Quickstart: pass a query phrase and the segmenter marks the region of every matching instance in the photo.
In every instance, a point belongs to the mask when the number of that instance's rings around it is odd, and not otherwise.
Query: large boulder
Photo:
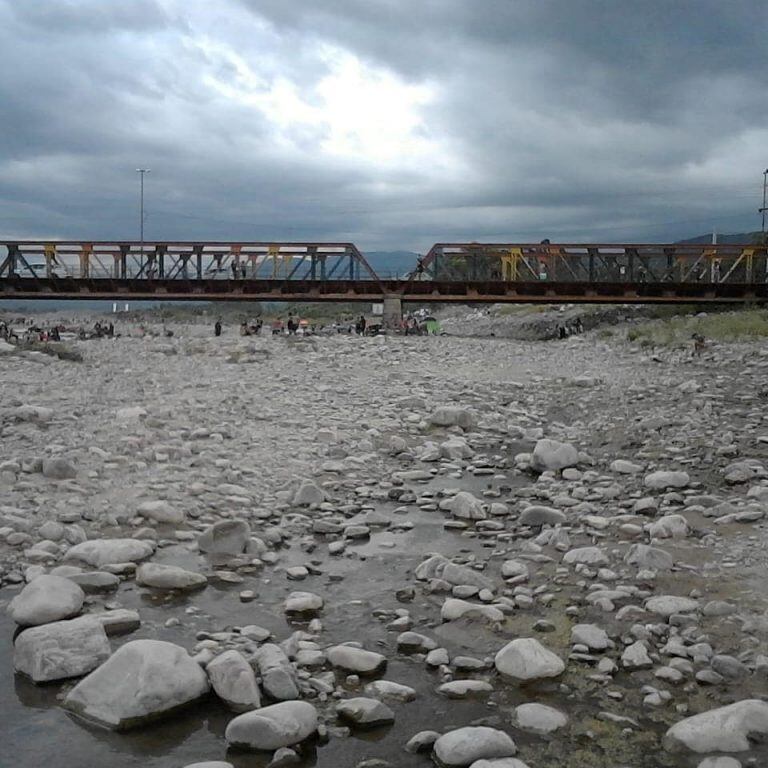
[[[756,699],[746,699],[727,706],[714,709],[685,719],[677,723],[666,732],[663,741],[664,748],[672,752],[681,752],[687,750],[697,753],[718,752],[738,752],[750,750],[750,740],[763,741],[768,732],[768,702]]]
[[[207,675],[182,647],[163,641],[145,639],[131,641],[122,646],[103,664],[76,685],[65,698],[64,706],[75,714],[114,730],[125,730],[168,715],[200,698],[209,691]]]
[[[98,568],[109,564],[129,562],[138,562],[146,559],[152,555],[154,550],[153,545],[147,540],[127,539],[109,539],[91,540],[79,543],[69,549],[66,554],[65,559],[70,561],[74,560]]]
[[[17,637],[14,646],[14,669],[28,676],[36,683],[47,682],[85,675],[107,660],[112,650],[101,622],[88,616],[55,622],[27,629]]]
[[[136,584],[143,586],[165,590],[192,590],[204,587],[207,583],[207,578],[202,574],[186,570],[176,566],[153,563],[143,563],[136,571]]]
[[[198,547],[202,552],[221,555],[238,555],[243,553],[250,539],[250,528],[247,522],[240,520],[224,520],[211,525],[198,537]]]
[[[328,649],[326,655],[329,662],[332,666],[348,672],[364,675],[373,675],[381,671],[385,668],[387,661],[383,655],[373,652],[347,645],[338,645]]]
[[[546,648],[534,638],[519,638],[512,641],[502,648],[496,655],[494,661],[497,670],[505,677],[522,683],[559,676],[565,669],[565,664],[558,656]]]
[[[214,692],[221,698],[230,709],[236,712],[244,712],[259,708],[261,703],[259,690],[254,671],[242,654],[235,650],[229,650],[214,658],[207,666],[206,670]]]
[[[288,701],[255,710],[238,716],[228,723],[225,733],[226,742],[232,746],[257,750],[274,750],[300,743],[312,735],[317,729],[317,712],[312,704],[302,701]]]
[[[81,611],[85,596],[83,589],[67,578],[42,574],[26,585],[18,595],[13,598],[8,607],[8,613],[15,622],[21,626],[35,626],[73,617]]]
[[[579,460],[578,451],[572,444],[545,438],[537,441],[532,454],[531,468],[540,471],[557,471],[577,465]]]
[[[507,733],[490,727],[482,726],[468,726],[449,731],[438,738],[434,744],[434,756],[439,765],[449,768],[459,768],[472,765],[476,760],[509,757],[517,753],[517,749],[515,743]]]

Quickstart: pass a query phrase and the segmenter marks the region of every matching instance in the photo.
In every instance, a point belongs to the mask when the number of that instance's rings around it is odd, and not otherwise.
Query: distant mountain
[[[380,278],[393,278],[397,276],[402,277],[407,273],[413,270],[416,265],[418,254],[414,252],[397,250],[399,251],[382,251],[370,252],[363,254],[372,268]]]
[[[748,232],[750,233],[724,234],[717,234],[717,244],[750,244],[757,243],[762,236],[760,232]],[[712,244],[712,233],[678,241],[679,244]]]

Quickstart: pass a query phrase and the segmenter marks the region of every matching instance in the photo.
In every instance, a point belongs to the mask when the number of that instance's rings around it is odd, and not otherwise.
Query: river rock
[[[77,474],[75,467],[67,460],[58,456],[57,458],[43,459],[42,466],[42,474],[49,479],[62,480],[75,478]]]
[[[122,646],[105,662],[76,685],[65,698],[63,706],[79,716],[115,730],[128,729],[165,716],[205,695],[209,689],[208,680],[204,672],[182,647],[164,641],[144,639],[131,641]]]
[[[449,768],[460,768],[470,765],[479,760],[513,756],[517,751],[515,743],[507,733],[490,727],[482,726],[468,726],[449,731],[438,738],[434,744],[434,756],[439,765]]]
[[[441,579],[455,586],[474,586],[480,589],[494,590],[494,585],[493,581],[478,571],[468,566],[454,563],[441,555],[433,555],[416,567],[414,575],[417,580],[427,581],[433,579]]]
[[[194,590],[205,586],[208,580],[204,575],[186,570],[176,566],[153,563],[145,563],[138,567],[136,574],[136,583],[143,586],[167,590]]]
[[[209,526],[199,537],[197,541],[200,551],[210,554],[221,555],[238,555],[244,552],[250,538],[250,528],[247,522],[240,520],[223,520]]]
[[[347,721],[361,728],[372,728],[393,723],[395,719],[394,714],[390,708],[378,700],[364,697],[356,697],[342,701],[336,705],[336,712],[340,719]]]
[[[429,419],[432,425],[445,427],[458,426],[465,430],[471,429],[475,424],[475,418],[473,413],[467,409],[456,407],[440,407],[433,412]]]
[[[670,514],[662,517],[647,526],[648,534],[653,538],[664,538],[681,539],[686,537],[690,531],[687,519],[679,514]]]
[[[159,523],[174,525],[182,524],[185,519],[185,515],[183,511],[172,506],[168,501],[162,500],[153,500],[141,503],[138,507],[137,512],[141,516]]]
[[[568,564],[582,564],[596,566],[607,565],[609,560],[605,552],[598,547],[592,546],[572,549],[565,553],[562,561]]]
[[[671,554],[662,549],[644,544],[637,543],[631,545],[624,559],[627,564],[636,566],[639,570],[648,569],[663,571],[668,571],[673,569],[674,561]]]
[[[537,703],[530,702],[520,705],[515,709],[513,719],[517,726],[522,729],[544,734],[553,732],[565,726],[568,721],[568,717],[557,709]]]
[[[579,458],[577,449],[572,444],[545,438],[537,441],[532,454],[532,468],[539,471],[557,471],[577,465]]]
[[[299,698],[299,692],[293,667],[285,653],[280,646],[268,642],[259,648],[254,657],[262,678],[262,687],[269,696],[280,701],[287,701]]]
[[[69,549],[64,558],[69,561],[73,560],[97,568],[110,564],[141,561],[151,556],[154,550],[153,546],[150,542],[136,539],[101,539],[97,540],[90,540],[77,544]]]
[[[208,663],[206,670],[213,690],[225,703],[232,710],[236,712],[244,712],[259,708],[261,703],[259,691],[254,671],[241,653],[235,650],[229,650],[221,654]]]
[[[718,752],[741,752],[751,748],[751,739],[763,740],[768,733],[768,702],[757,699],[747,699],[738,702],[701,713],[685,719],[672,726],[666,733],[663,740],[664,747],[670,752],[681,752],[687,750],[697,753]]]
[[[101,623],[95,618],[86,616],[64,621],[58,621],[26,629],[16,639],[14,646],[14,670],[27,675],[36,683],[47,682],[85,675],[108,659],[111,652],[110,645]]]
[[[386,680],[377,680],[366,684],[364,689],[365,693],[375,697],[392,699],[405,702],[415,700],[417,694],[416,690],[408,686]]]
[[[225,739],[230,746],[259,750],[274,750],[300,743],[312,735],[317,729],[318,718],[316,709],[312,704],[302,701],[286,701],[239,715],[226,726]]]
[[[504,613],[499,609],[491,605],[473,603],[457,598],[448,598],[444,602],[441,608],[441,619],[444,621],[453,621],[464,617],[477,618],[492,622],[502,622],[504,619]]]
[[[496,668],[504,677],[522,683],[559,676],[565,669],[565,664],[559,657],[545,647],[534,638],[519,638],[512,641],[502,648],[496,655],[494,661]]]
[[[571,644],[583,644],[593,651],[602,651],[612,647],[613,643],[603,629],[593,624],[577,624],[572,627],[571,632]]]
[[[460,491],[449,501],[447,505],[453,517],[474,521],[475,520],[483,520],[487,518],[484,503],[469,492],[464,491]]]
[[[681,471],[655,471],[645,476],[644,481],[644,485],[649,488],[656,490],[665,490],[669,488],[685,488],[690,482],[690,478],[687,472]]]
[[[645,609],[660,616],[667,618],[673,614],[682,613],[689,613],[698,609],[699,605],[698,601],[694,599],[680,596],[668,595],[662,595],[649,598],[645,604]]]
[[[538,527],[546,525],[554,526],[564,524],[567,519],[566,515],[561,511],[550,507],[538,505],[532,505],[523,510],[518,519],[518,523],[525,526]]]
[[[351,646],[343,645],[338,645],[328,649],[326,653],[328,660],[332,666],[346,671],[364,675],[373,675],[379,673],[385,668],[387,661],[383,655]]]
[[[320,504],[326,500],[326,493],[311,480],[305,480],[300,483],[293,497],[293,504],[296,506],[310,506],[316,504]]]
[[[323,598],[313,593],[307,592],[292,592],[286,599],[284,606],[285,613],[289,615],[296,614],[315,614],[322,610],[324,603]]]
[[[12,599],[8,607],[8,613],[15,622],[21,626],[35,626],[58,621],[75,616],[81,611],[85,597],[84,590],[69,579],[50,575],[41,575],[25,586],[21,592]]]

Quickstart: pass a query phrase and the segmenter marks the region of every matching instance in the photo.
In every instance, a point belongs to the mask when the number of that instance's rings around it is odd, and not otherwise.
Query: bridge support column
[[[394,296],[385,296],[383,303],[383,322],[385,327],[390,328],[399,328],[402,320],[402,301],[400,296]]]

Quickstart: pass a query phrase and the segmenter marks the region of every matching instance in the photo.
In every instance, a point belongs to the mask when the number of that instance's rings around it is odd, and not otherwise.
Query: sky
[[[401,249],[424,251],[437,241],[539,242],[662,242],[715,230],[725,233],[759,230],[763,172],[768,166],[768,17],[764,3],[747,0],[238,0],[0,0],[0,238],[139,239],[139,168],[146,168],[145,237],[149,240],[353,241],[364,250]]]

